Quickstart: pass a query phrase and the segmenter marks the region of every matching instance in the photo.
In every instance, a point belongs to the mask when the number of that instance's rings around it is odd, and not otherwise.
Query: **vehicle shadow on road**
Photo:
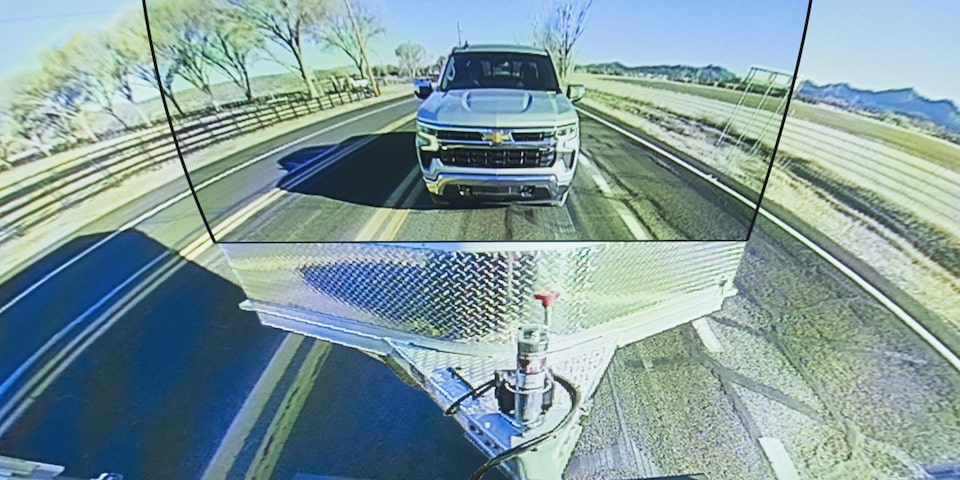
[[[24,373],[7,395],[0,395],[0,406],[11,399],[12,392],[27,389],[31,403],[11,430],[0,438],[0,450],[15,457],[49,459],[75,472],[99,472],[107,468],[130,478],[199,478],[205,468],[209,446],[218,443],[283,336],[282,332],[262,326],[255,314],[238,309],[237,304],[246,298],[242,290],[220,274],[180,256],[177,251],[138,231],[126,231],[115,236],[39,286],[0,316],[0,382],[9,377],[13,366],[26,365]],[[37,261],[0,287],[2,305],[108,235],[103,233],[76,238]],[[32,378],[51,383],[41,391],[27,382]],[[56,378],[48,366],[65,368]],[[26,363],[33,352],[42,352],[34,363]],[[127,313],[108,314],[118,305]],[[90,341],[88,348],[81,349],[80,340]],[[110,293],[130,278],[129,285]],[[77,356],[67,363],[66,353]],[[51,348],[41,350],[49,340]]]
[[[399,208],[417,210],[498,208],[475,204],[458,204],[437,206],[431,200],[422,182],[415,147],[415,134],[411,132],[393,132],[382,134],[370,134],[354,136],[340,143],[315,146],[299,149],[277,160],[278,167],[287,171],[286,175],[277,182],[277,188],[294,193],[322,197],[346,203],[382,208]]]

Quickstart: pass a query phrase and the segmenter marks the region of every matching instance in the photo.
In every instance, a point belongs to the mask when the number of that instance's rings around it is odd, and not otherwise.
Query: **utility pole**
[[[359,28],[355,18],[351,2],[350,0],[343,0],[353,29],[364,67],[364,73],[372,85],[373,90],[376,96],[380,96],[381,92],[378,84],[376,80],[373,76],[369,60],[367,56],[364,42],[360,34]]]
[[[462,31],[460,26],[460,22],[458,20],[457,24],[458,44],[459,48],[463,46],[462,37]]]

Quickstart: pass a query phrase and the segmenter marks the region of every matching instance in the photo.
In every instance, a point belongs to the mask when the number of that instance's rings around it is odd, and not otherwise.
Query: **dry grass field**
[[[794,102],[788,116],[764,201],[786,209],[836,243],[940,317],[960,337],[958,314],[960,305],[960,146],[926,135],[834,109]],[[721,132],[734,111],[737,96],[720,89],[679,84],[674,88],[668,82],[640,83],[583,75],[574,80],[587,84],[589,94],[584,103],[643,131],[706,164],[749,189],[760,191],[780,118],[763,111],[751,122],[752,111],[743,110],[731,121],[731,129],[761,143],[762,148],[717,143]],[[708,96],[692,95],[707,90],[721,90]]]
[[[657,474],[706,473],[711,479],[775,478],[755,439],[769,437],[781,440],[801,479],[856,479],[928,478],[922,468],[960,459],[960,376],[887,310],[805,248],[761,219],[745,252],[737,280],[739,295],[727,301],[722,311],[706,319],[725,350],[707,353],[692,326],[686,325],[624,348],[606,374],[619,385],[620,411],[613,408],[616,391],[602,382],[594,419],[584,432],[578,452],[621,459],[610,471],[621,477],[649,474],[614,454],[627,437],[642,438],[642,455],[653,461]],[[881,280],[909,297],[928,327],[945,340],[960,339],[960,147],[917,132],[829,108],[793,102],[763,201],[766,208],[783,209],[847,252],[849,259],[873,270],[870,279]],[[762,147],[717,142],[739,96],[706,87],[645,81],[620,81],[606,77],[581,77],[590,92],[583,103],[698,160],[730,180],[759,192],[774,138],[739,115],[732,127],[761,142]],[[618,415],[627,418],[626,425],[609,419]]]

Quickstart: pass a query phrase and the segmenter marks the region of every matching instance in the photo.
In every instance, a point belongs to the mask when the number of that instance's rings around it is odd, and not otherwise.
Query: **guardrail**
[[[103,146],[64,164],[40,177],[33,178],[0,188],[0,242],[23,234],[29,229],[66,209],[119,184],[130,177],[176,159],[177,153],[168,126],[165,122],[122,138],[104,142]],[[358,89],[345,89],[330,81],[324,88],[324,96],[315,98],[294,94],[259,98],[252,102],[242,101],[219,105],[219,110],[211,108],[172,118],[182,153],[187,154],[201,150],[217,143],[267,127],[370,97],[371,92]]]

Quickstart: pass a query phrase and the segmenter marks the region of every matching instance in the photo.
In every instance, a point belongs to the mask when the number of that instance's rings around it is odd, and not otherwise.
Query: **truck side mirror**
[[[568,85],[566,94],[569,99],[573,102],[577,102],[585,96],[586,91],[586,87],[583,85],[576,84],[578,85]]]
[[[431,83],[426,83],[417,85],[414,92],[415,96],[421,99],[425,99],[430,96],[433,90]]]

